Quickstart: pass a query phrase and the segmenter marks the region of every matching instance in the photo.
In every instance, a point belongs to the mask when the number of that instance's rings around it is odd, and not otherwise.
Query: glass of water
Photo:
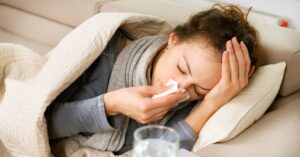
[[[179,146],[179,134],[173,129],[169,127],[157,125],[148,125],[142,127],[135,130],[134,135],[134,140],[133,157],[177,157]]]

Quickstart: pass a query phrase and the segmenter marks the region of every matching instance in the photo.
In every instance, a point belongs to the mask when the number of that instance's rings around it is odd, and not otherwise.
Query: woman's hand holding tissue
[[[150,122],[158,120],[164,117],[164,116],[170,109],[174,104],[185,96],[184,92],[179,92],[153,99],[152,100],[152,96],[159,94],[166,91],[171,88],[169,86],[157,87],[148,86],[144,86],[125,88],[110,92],[105,94],[104,97],[105,109],[108,116],[116,115],[121,113],[134,119],[143,124],[146,124]]]

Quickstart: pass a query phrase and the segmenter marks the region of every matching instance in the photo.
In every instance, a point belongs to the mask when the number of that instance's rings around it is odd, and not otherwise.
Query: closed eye
[[[179,65],[177,65],[178,70],[182,73],[185,74],[185,72],[181,69]]]
[[[195,92],[196,90],[199,95],[205,95],[208,94],[210,90],[204,89],[203,88],[198,86],[198,90],[199,89],[198,92],[195,85]],[[201,94],[199,94],[199,91],[198,93],[199,90],[202,91]]]

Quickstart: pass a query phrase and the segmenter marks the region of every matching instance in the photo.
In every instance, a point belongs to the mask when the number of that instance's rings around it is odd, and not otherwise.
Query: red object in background
[[[281,27],[288,27],[288,22],[285,20],[281,20],[279,24],[280,24]]]

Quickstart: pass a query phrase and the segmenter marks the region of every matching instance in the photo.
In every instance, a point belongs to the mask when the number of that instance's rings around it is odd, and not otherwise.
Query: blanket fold
[[[101,13],[94,16],[84,22],[62,39],[59,44],[44,56],[40,56],[36,53],[24,47],[13,44],[0,44],[0,128],[0,154],[4,154],[8,156],[30,156],[32,157],[51,156],[44,113],[47,107],[58,95],[81,75],[101,53],[116,30],[120,28],[125,31],[136,39],[140,38],[144,36],[168,33],[173,27],[163,20],[157,17],[132,13],[112,13]],[[85,147],[76,147],[76,144],[73,145],[62,140],[58,142],[63,147],[58,147],[57,151],[69,156],[114,156],[110,151],[100,151]]]

